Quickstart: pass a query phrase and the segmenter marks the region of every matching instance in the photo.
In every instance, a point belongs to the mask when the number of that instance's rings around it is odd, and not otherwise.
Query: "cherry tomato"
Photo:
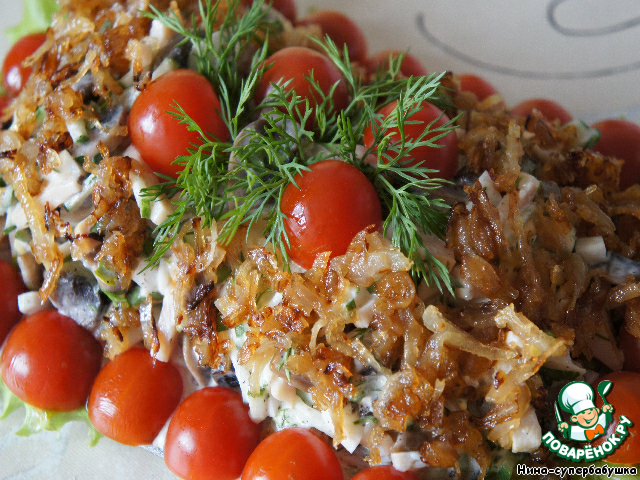
[[[358,25],[346,15],[337,11],[327,10],[319,10],[300,20],[296,23],[302,26],[317,25],[321,27],[323,37],[329,36],[336,45],[340,53],[342,53],[346,44],[350,61],[363,62],[367,56],[367,44],[365,35]]]
[[[182,478],[217,480],[235,480],[240,476],[247,460],[260,441],[261,426],[252,421],[248,413],[248,407],[243,402],[241,395],[225,387],[208,387],[195,392],[185,399],[175,412],[169,424],[164,451],[165,462],[172,472]]]
[[[8,106],[11,101],[11,98],[7,95],[0,95],[0,118],[2,117],[4,113],[4,109]]]
[[[363,470],[354,476],[351,480],[418,480],[417,474],[410,472],[401,472],[389,465],[385,465],[383,466],[377,466]]]
[[[396,57],[402,54],[403,52],[392,50],[388,50],[377,53],[373,56],[368,58],[366,62],[367,73],[370,75],[375,75],[379,69],[387,70],[389,66],[389,61],[390,57]],[[426,76],[427,72],[419,60],[407,53],[403,59],[400,68],[400,72],[406,77],[412,77]]]
[[[607,156],[611,156],[624,160],[621,172],[620,181],[620,188],[625,189],[632,185],[640,182],[640,126],[631,122],[619,119],[609,119],[598,122],[591,127],[596,128],[601,132],[601,138],[596,144],[593,150]]]
[[[10,95],[16,95],[20,92],[30,75],[32,70],[31,67],[24,67],[22,64],[25,59],[30,56],[43,44],[46,39],[46,33],[35,33],[26,36],[17,41],[11,48],[4,60],[2,68],[3,80],[3,84],[5,88]]]
[[[318,253],[330,251],[332,257],[344,254],[356,234],[370,225],[379,228],[382,222],[381,204],[373,185],[359,169],[345,162],[338,160],[325,160],[311,165],[311,170],[293,178],[300,189],[291,183],[286,187],[281,200],[281,210],[287,217],[284,226],[290,242],[289,256],[297,263],[307,269],[311,267]]]
[[[629,332],[625,326],[622,326],[619,333],[618,340],[618,345],[623,352],[624,356],[624,363],[623,368],[627,371],[631,371],[640,373],[640,340]]]
[[[471,74],[461,74],[459,77],[462,91],[468,91],[475,94],[479,102],[483,101],[488,97],[492,95],[498,94],[498,91],[486,80],[478,76]]]
[[[411,154],[413,158],[407,165],[420,165],[427,168],[437,170],[432,176],[451,180],[458,170],[458,144],[455,132],[451,132],[434,143],[443,146],[439,148],[426,146],[418,147],[412,150]],[[444,125],[450,119],[439,108],[427,102],[423,102],[420,109],[409,118],[404,127],[407,140],[417,139],[431,122],[435,121],[431,129]],[[364,130],[364,144],[368,149],[372,146],[375,139],[372,124]],[[396,108],[397,102],[392,102],[381,109],[378,113],[384,118],[388,117]],[[392,128],[387,131],[392,134],[392,142],[400,142],[400,133],[398,128]],[[437,134],[428,134],[424,140],[432,138]]]
[[[272,0],[264,2],[267,4],[271,4],[273,9],[277,10],[281,13],[291,22],[295,22],[297,15],[296,6],[293,0]],[[253,3],[253,0],[243,0],[243,4],[248,6]]]
[[[120,443],[131,445],[151,444],[180,402],[183,388],[181,375],[175,366],[152,358],[148,350],[141,348],[133,348],[117,356],[104,366],[96,378],[89,397],[88,410],[90,421],[100,433]]]
[[[550,100],[537,98],[533,99],[527,100],[519,104],[511,110],[512,115],[526,117],[535,109],[539,111],[544,117],[551,121],[559,120],[560,124],[564,124],[572,120],[571,114],[559,104]]]
[[[285,479],[308,480],[343,480],[343,473],[339,462],[332,448],[307,429],[296,427],[282,430],[271,435],[260,443],[248,460],[242,474],[241,480],[281,480]]]
[[[622,464],[634,464],[640,462],[640,426],[640,398],[638,394],[640,390],[640,373],[622,371],[608,374],[598,379],[593,385],[595,390],[598,384],[604,380],[612,380],[612,388],[606,396],[606,401],[614,407],[613,415],[614,419],[600,442],[594,442],[594,446],[599,444],[615,430],[621,415],[626,415],[635,425],[628,429],[629,434],[618,448],[606,457],[607,462]],[[597,395],[596,404],[600,409],[603,404],[602,399]]]
[[[312,74],[325,96],[328,96],[333,85],[338,83],[332,98],[335,112],[342,110],[348,106],[348,92],[339,70],[327,57],[316,51],[305,47],[288,47],[278,51],[266,60],[267,69],[257,86],[255,98],[257,103],[262,102],[270,93],[273,89],[273,84],[281,84],[291,80],[288,86],[289,91],[293,89],[299,97],[308,100],[311,110],[322,101],[318,93],[306,77]],[[304,104],[299,107],[304,114]]]
[[[102,357],[102,348],[98,341],[86,330],[70,318],[62,315],[53,310],[39,312],[25,318],[17,324],[7,339],[0,361],[0,373],[7,387],[24,402],[41,409],[55,411],[71,411],[84,406],[91,389],[93,381],[100,369]]]
[[[0,304],[4,310],[0,318],[0,346],[2,345],[10,330],[21,319],[22,315],[18,308],[17,296],[26,290],[19,273],[7,262],[0,260]]]
[[[129,116],[128,127],[133,145],[138,149],[143,160],[155,171],[176,178],[182,167],[172,164],[178,155],[187,155],[187,149],[193,144],[198,144],[198,132],[188,132],[185,125],[181,125],[166,111],[174,111],[177,103],[205,132],[222,141],[228,140],[229,132],[219,113],[221,108],[219,100],[207,79],[195,71],[184,69],[179,69],[165,73],[150,83],[134,102]]]

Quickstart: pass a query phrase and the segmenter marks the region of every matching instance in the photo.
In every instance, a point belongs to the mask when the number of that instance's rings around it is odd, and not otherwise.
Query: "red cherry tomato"
[[[392,467],[394,466],[386,465],[384,466],[378,466],[366,469],[355,475],[351,480],[419,480],[416,474],[412,472],[401,472]]]
[[[212,86],[205,77],[192,70],[180,69],[165,73],[150,83],[134,102],[129,116],[128,127],[133,145],[138,149],[142,158],[154,171],[170,176],[177,177],[181,167],[172,164],[178,155],[187,155],[187,149],[198,142],[199,133],[187,131],[186,125],[181,125],[166,111],[175,111],[175,104],[179,105],[205,132],[222,141],[228,140],[229,132],[219,113],[221,106]]]
[[[601,132],[601,138],[596,144],[593,150],[607,156],[611,156],[624,160],[621,172],[620,181],[620,188],[625,189],[632,185],[640,182],[640,126],[631,122],[619,119],[609,119],[598,122],[591,127],[596,128]]]
[[[362,172],[348,163],[338,160],[325,160],[311,165],[311,170],[293,178],[300,188],[290,184],[286,187],[281,200],[281,210],[287,216],[285,227],[290,243],[289,256],[297,263],[307,269],[311,267],[318,253],[330,251],[332,257],[344,254],[356,234],[370,225],[379,228],[382,222],[381,205],[374,187]]]
[[[278,51],[266,60],[267,69],[261,79],[256,90],[255,99],[257,103],[262,102],[270,93],[273,89],[273,84],[281,84],[291,80],[287,90],[294,90],[298,96],[309,101],[310,109],[314,108],[321,102],[321,98],[306,77],[313,73],[313,77],[320,87],[324,95],[328,96],[333,85],[339,82],[332,97],[335,112],[342,110],[348,106],[348,92],[339,70],[327,57],[316,51],[305,47],[288,47]],[[304,111],[304,104],[299,107]]]
[[[618,338],[618,346],[623,351],[624,357],[624,362],[623,366],[624,370],[636,372],[640,373],[640,339],[634,336],[627,330],[626,326],[623,326],[620,330]]]
[[[308,430],[303,428],[287,428],[271,435],[260,443],[247,462],[242,474],[241,480],[281,480],[285,479],[308,480],[343,480],[343,473],[339,462],[332,448]]]
[[[46,33],[35,33],[26,36],[17,41],[11,48],[4,60],[2,68],[3,80],[3,84],[5,88],[10,95],[16,95],[20,92],[30,75],[32,70],[31,67],[24,67],[22,64],[25,59],[31,55],[43,44],[46,39]]]
[[[273,9],[277,10],[281,13],[291,22],[295,22],[297,14],[296,6],[293,0],[273,0],[269,1],[266,1],[265,4],[271,4]],[[253,3],[253,0],[243,0],[243,4],[248,6]]]
[[[498,91],[486,80],[478,76],[471,74],[461,74],[459,77],[462,91],[468,91],[475,94],[479,102],[483,101],[488,97],[492,95],[498,94]]]
[[[11,101],[11,98],[7,95],[0,95],[0,118],[2,117],[4,113],[4,109],[8,106]]]
[[[271,0],[272,7],[280,12],[291,22],[295,22],[297,15],[296,6],[294,0]]]
[[[120,443],[131,445],[151,444],[180,402],[183,388],[181,375],[174,365],[157,360],[154,362],[148,350],[141,348],[133,348],[117,356],[104,366],[96,378],[89,397],[88,410],[90,421],[100,433]]]
[[[10,330],[21,319],[22,315],[18,308],[17,296],[26,290],[19,273],[11,265],[4,261],[0,260],[0,304],[3,309],[2,315],[0,317],[0,346],[2,345]]]
[[[396,57],[402,54],[403,52],[392,50],[388,50],[377,53],[373,56],[368,58],[366,62],[367,73],[370,75],[375,75],[379,69],[387,70],[389,66],[389,61],[390,57]],[[427,72],[419,60],[407,53],[403,59],[400,68],[400,72],[406,77],[411,77],[426,76]]]
[[[458,170],[458,144],[455,132],[451,132],[434,143],[443,146],[439,148],[426,146],[418,147],[412,150],[411,154],[413,158],[408,165],[420,165],[427,168],[437,170],[432,176],[451,180]],[[413,140],[418,138],[429,124],[439,118],[431,128],[435,128],[443,125],[450,120],[439,108],[427,102],[423,102],[420,109],[409,118],[404,127],[405,133],[408,140]],[[372,124],[364,130],[364,143],[367,148],[372,147],[375,139]],[[388,117],[396,108],[397,102],[392,102],[381,109],[378,113],[384,118]],[[392,128],[387,131],[392,134],[392,142],[400,142],[400,133],[398,128]],[[428,134],[425,139],[433,138],[436,134]]]
[[[367,44],[365,35],[358,25],[346,15],[337,11],[325,10],[319,10],[298,21],[297,24],[302,26],[319,25],[322,31],[322,37],[329,36],[336,45],[340,53],[342,53],[346,44],[349,54],[349,61],[364,62],[367,56]]]
[[[512,115],[526,117],[535,109],[539,111],[544,117],[551,121],[559,120],[560,124],[564,124],[572,120],[572,116],[569,112],[556,102],[550,100],[536,98],[538,99],[533,99],[527,100],[519,104],[511,110]]]
[[[164,454],[165,462],[172,472],[182,478],[216,480],[235,480],[240,476],[247,460],[260,441],[261,426],[252,421],[248,413],[248,407],[243,402],[241,395],[225,387],[210,387],[196,391],[184,400],[173,415],[167,433]]]
[[[98,341],[86,330],[70,318],[62,315],[53,310],[39,312],[27,317],[17,324],[7,339],[0,361],[0,373],[7,387],[24,402],[41,409],[55,411],[71,411],[84,406],[91,389],[93,381],[100,369],[102,357],[102,348]]]
[[[598,384],[604,380],[612,381],[612,388],[606,396],[606,401],[614,407],[613,415],[614,421],[608,428],[600,442],[594,442],[594,446],[605,440],[615,429],[618,424],[620,415],[624,415],[635,424],[632,428],[628,428],[629,434],[618,448],[606,457],[606,462],[622,464],[634,464],[640,462],[640,428],[640,398],[638,394],[640,390],[640,373],[622,371],[608,374],[598,379],[593,385],[595,390]],[[602,409],[603,403],[599,394],[596,399],[596,406]]]

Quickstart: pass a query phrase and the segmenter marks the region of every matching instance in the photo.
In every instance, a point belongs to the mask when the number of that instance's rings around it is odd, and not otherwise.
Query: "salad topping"
[[[350,476],[368,465],[384,464],[428,478],[440,469],[453,474],[493,475],[519,462],[556,465],[559,460],[541,447],[542,432],[553,428],[552,398],[560,382],[633,368],[638,352],[638,222],[640,218],[640,186],[620,175],[636,169],[633,147],[608,157],[609,125],[600,133],[547,102],[533,101],[509,110],[495,89],[476,77],[450,73],[425,75],[408,54],[393,52],[367,59],[361,32],[354,28],[344,37],[332,27],[342,14],[320,11],[295,24],[289,2],[155,2],[94,2],[65,3],[33,54],[25,53],[20,83],[13,84],[0,133],[0,211],[5,217],[4,232],[29,292],[14,295],[26,315],[6,340],[1,365],[6,411],[15,406],[14,394],[39,411],[72,411],[88,401],[88,419],[102,433],[124,443],[163,446],[168,467],[180,476],[198,478],[215,468],[222,478],[255,478],[267,469],[278,478],[289,473],[286,455],[264,468],[273,451],[287,451],[299,441],[316,453],[302,470],[318,472],[318,465],[338,465],[322,437],[337,449],[343,470]],[[43,362],[73,364],[81,373],[59,373],[61,391],[82,390],[75,398],[50,403],[31,392],[43,374],[34,367]],[[50,350],[28,350],[56,325],[28,335],[23,331],[42,321],[75,329]],[[16,368],[21,347],[33,358],[33,370]],[[619,461],[637,463],[632,435]],[[625,372],[617,391],[633,390],[635,373]],[[99,374],[94,353],[102,347],[109,361]],[[61,349],[90,359],[57,360]],[[77,348],[69,345],[76,336],[86,337]],[[45,420],[30,429],[51,428]],[[17,278],[11,290],[22,291]]]

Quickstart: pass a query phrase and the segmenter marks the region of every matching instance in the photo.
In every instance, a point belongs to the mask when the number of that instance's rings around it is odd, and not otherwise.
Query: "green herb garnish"
[[[246,326],[244,324],[240,324],[236,326],[234,330],[237,337],[241,337],[245,334],[246,330]]]
[[[110,301],[116,305],[124,304],[125,307],[130,305],[129,304],[126,292],[111,292],[107,290],[100,285],[99,285],[101,290],[104,295],[108,297]]]
[[[379,423],[378,419],[373,416],[374,415],[371,415],[360,418],[352,423],[357,424],[355,425],[366,423]]]
[[[580,375],[579,372],[573,371],[558,370],[543,366],[539,371],[541,377],[544,385],[547,387],[558,381],[565,382],[571,381],[576,379]]]
[[[286,363],[290,356],[294,354],[293,346],[284,352],[283,357],[278,367],[279,372],[280,371]],[[289,383],[290,385],[291,383],[291,374],[290,370],[285,367],[285,374]]]
[[[275,85],[267,98],[252,111],[250,103],[264,68],[268,45],[263,39],[278,28],[266,20],[260,2],[255,2],[245,16],[235,18],[236,5],[233,1],[220,29],[220,42],[210,40],[218,7],[217,3],[201,6],[202,26],[184,27],[173,13],[164,14],[153,8],[150,15],[182,35],[193,44],[199,71],[210,79],[221,100],[223,116],[235,141],[233,145],[211,138],[176,104],[170,113],[189,130],[199,133],[199,143],[175,161],[183,167],[176,181],[165,176],[167,182],[145,189],[144,194],[149,198],[174,198],[175,211],[155,231],[154,253],[148,266],[154,265],[170,248],[184,221],[193,216],[201,216],[205,226],[217,221],[220,244],[228,244],[242,225],[252,230],[260,221],[267,244],[271,244],[283,267],[288,268],[287,248],[289,240],[284,227],[285,217],[280,208],[280,202],[285,188],[314,163],[329,158],[339,158],[359,168],[373,184],[380,198],[385,218],[383,230],[413,263],[414,280],[424,278],[428,283],[452,291],[451,281],[445,266],[427,250],[423,238],[426,233],[444,237],[449,207],[443,201],[429,197],[429,191],[440,187],[446,181],[430,177],[435,171],[419,165],[411,165],[409,159],[414,149],[426,146],[437,148],[436,141],[454,130],[454,119],[439,128],[429,124],[420,136],[412,140],[405,138],[404,127],[423,102],[430,102],[442,107],[448,106],[448,98],[440,88],[439,75],[406,79],[396,79],[403,56],[392,59],[388,72],[379,72],[373,84],[363,84],[351,68],[347,51],[340,52],[329,38],[319,43],[342,74],[351,98],[349,105],[341,112],[333,113],[331,94],[325,95],[311,74],[308,79],[317,93],[318,107],[313,107],[286,84]],[[264,41],[255,54],[249,75],[240,75],[236,66],[238,54],[252,41]],[[373,124],[374,146],[362,153],[364,130]],[[397,106],[393,113],[384,119],[376,113],[379,106],[397,100]],[[248,116],[257,111],[263,112],[257,128],[244,127]],[[375,167],[364,162],[370,153],[378,154]]]
[[[94,446],[102,436],[93,426],[89,420],[87,408],[82,408],[69,412],[57,412],[42,410],[25,403],[12,393],[0,378],[0,396],[3,408],[0,411],[0,420],[5,418],[14,411],[23,406],[25,409],[25,416],[23,424],[16,434],[20,436],[28,436],[44,430],[60,432],[61,427],[68,422],[73,421],[81,421],[87,424],[88,428],[89,442],[89,446]]]
[[[218,316],[216,320],[216,331],[219,332],[217,333],[222,332],[230,329],[222,322],[222,320],[221,316]]]
[[[268,20],[268,10],[263,9],[264,0],[255,0],[247,11],[239,15],[240,1],[222,2],[218,1],[199,2],[199,16],[202,22],[198,23],[198,16],[192,15],[191,26],[184,26],[178,16],[170,9],[166,14],[150,4],[150,12],[141,12],[147,17],[155,19],[184,37],[178,45],[190,42],[195,55],[198,71],[208,78],[217,93],[225,98],[229,110],[224,113],[236,112],[235,106],[246,103],[246,84],[249,79],[244,79],[242,73],[238,70],[239,60],[254,43],[264,44],[264,51],[254,56],[254,62],[260,62],[266,54],[266,45],[264,41],[270,33],[280,30],[282,25]],[[221,4],[225,4],[228,9],[224,17],[218,12]],[[233,138],[237,133],[237,124],[229,126]]]

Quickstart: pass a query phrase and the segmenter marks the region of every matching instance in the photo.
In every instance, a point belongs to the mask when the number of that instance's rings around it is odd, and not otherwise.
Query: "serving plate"
[[[556,0],[510,3],[496,0],[486,0],[482,2],[421,0],[326,0],[320,1],[298,0],[299,17],[313,7],[341,10],[359,23],[366,33],[371,53],[386,49],[409,50],[431,71],[449,70],[476,73],[486,78],[502,93],[507,105],[514,105],[525,98],[544,97],[558,101],[577,117],[589,121],[621,115],[640,123],[640,62],[637,57],[637,47],[640,43],[640,4],[632,0],[612,0],[605,2],[582,0]],[[89,448],[85,424],[67,424],[60,434],[45,432],[25,439],[14,435],[22,423],[22,411],[18,410],[0,423],[0,479],[120,479],[143,478],[166,479],[175,478],[166,468],[161,458],[144,449],[125,447],[103,438],[96,447]],[[11,0],[0,0],[0,31],[18,22],[22,14],[22,3]],[[0,35],[0,58],[4,58],[9,42]]]

